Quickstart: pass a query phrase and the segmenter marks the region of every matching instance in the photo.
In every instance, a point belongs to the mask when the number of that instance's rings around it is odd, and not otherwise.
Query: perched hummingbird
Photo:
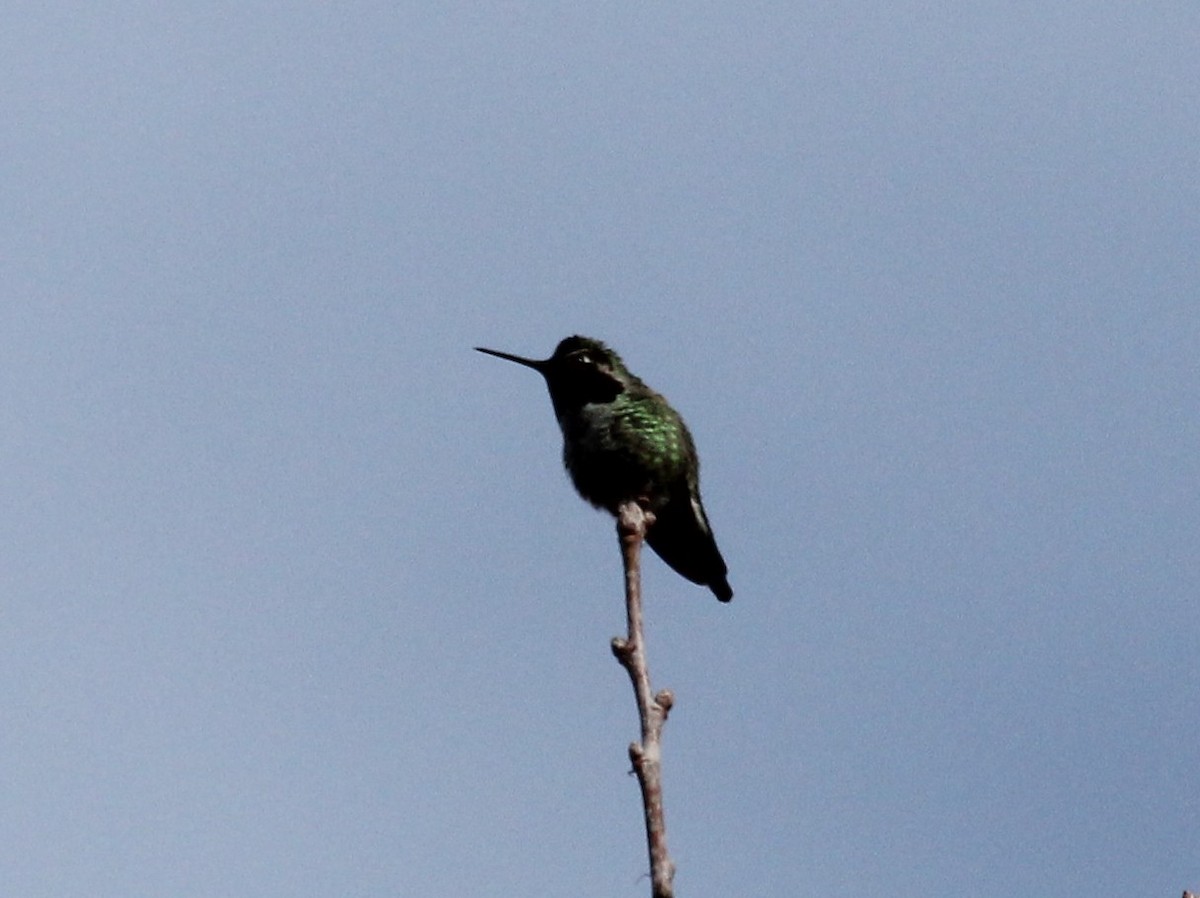
[[[729,602],[733,594],[727,579],[727,567],[717,547],[702,504],[699,488],[699,462],[692,438],[681,416],[658,394],[627,369],[619,356],[600,341],[573,335],[561,341],[549,359],[534,360],[478,346],[476,350],[532,368],[544,376],[563,437],[563,461],[579,494],[593,505],[616,515],[622,501],[638,500],[656,517],[645,538],[653,550],[673,569],[692,582],[708,586],[720,601]]]

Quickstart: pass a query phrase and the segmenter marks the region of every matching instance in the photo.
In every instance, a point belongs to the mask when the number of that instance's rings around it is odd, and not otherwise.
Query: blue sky
[[[0,541],[0,891],[9,896],[646,895],[637,791],[624,750],[637,731],[631,691],[607,644],[624,624],[612,523],[572,494],[545,388],[535,374],[470,351],[480,344],[540,358],[571,332],[603,338],[686,416],[702,453],[706,503],[738,595],[727,607],[650,559],[646,573],[651,674],[678,695],[663,745],[668,827],[680,896],[1175,894],[1200,887],[1199,708],[1200,446],[1200,10],[1183,3],[825,3],[814,4],[253,4],[17,4],[0,35],[3,216],[0,220]]]

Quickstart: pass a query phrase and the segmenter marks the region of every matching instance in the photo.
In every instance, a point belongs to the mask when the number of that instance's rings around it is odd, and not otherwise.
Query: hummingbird
[[[727,566],[718,548],[700,497],[699,460],[691,434],[680,416],[664,398],[629,371],[617,353],[598,340],[576,335],[562,339],[549,359],[536,360],[477,346],[477,351],[533,368],[544,376],[563,439],[563,462],[579,495],[594,506],[616,515],[622,502],[635,500],[655,515],[645,540],[667,565],[692,582],[709,587],[721,602],[730,602],[733,593],[727,579]]]

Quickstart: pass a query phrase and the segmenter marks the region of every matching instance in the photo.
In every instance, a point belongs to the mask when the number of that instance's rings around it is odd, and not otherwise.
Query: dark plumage
[[[637,499],[657,518],[647,534],[647,543],[667,564],[687,579],[709,587],[723,603],[732,599],[725,563],[715,541],[700,498],[698,458],[691,435],[679,414],[662,397],[629,371],[618,355],[599,340],[574,335],[561,341],[550,358],[538,361],[479,347],[479,351],[537,369],[545,377],[564,442],[563,461],[581,497],[615,515],[621,502]]]

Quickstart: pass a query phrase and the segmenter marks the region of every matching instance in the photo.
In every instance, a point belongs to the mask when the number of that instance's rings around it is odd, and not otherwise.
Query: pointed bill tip
[[[473,347],[476,351],[520,364],[534,369],[540,371],[544,370],[545,361],[529,359],[508,353],[483,347]]]

